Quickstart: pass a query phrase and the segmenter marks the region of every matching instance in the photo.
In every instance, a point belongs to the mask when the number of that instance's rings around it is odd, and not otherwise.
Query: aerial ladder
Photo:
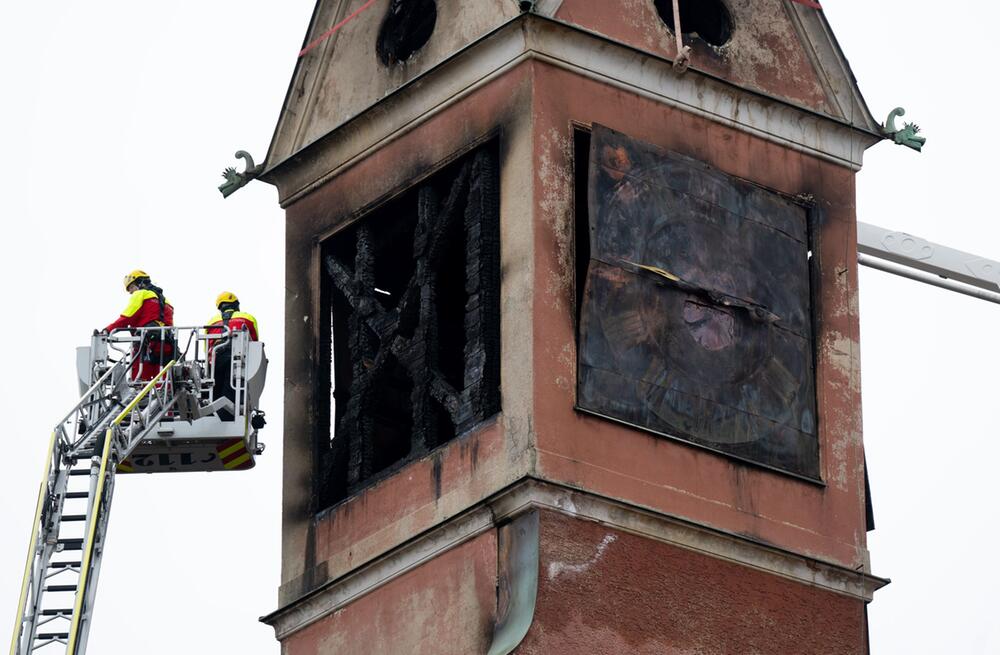
[[[105,549],[111,503],[117,474],[189,471],[231,471],[252,468],[265,446],[256,439],[266,420],[258,405],[265,379],[267,362],[262,343],[251,340],[246,330],[231,330],[225,326],[220,329],[157,327],[93,335],[90,345],[77,349],[77,370],[82,396],[52,431],[40,485],[9,655],[30,655],[35,652],[84,655],[92,622],[99,574]],[[160,361],[151,361],[149,342],[170,343],[169,348],[158,347]]]

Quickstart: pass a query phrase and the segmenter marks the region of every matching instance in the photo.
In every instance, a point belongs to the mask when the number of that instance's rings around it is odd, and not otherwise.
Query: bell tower
[[[265,617],[288,655],[331,653],[867,653],[866,604],[886,581],[871,574],[865,542],[869,517],[861,430],[855,179],[864,151],[882,138],[821,10],[793,0],[680,0],[618,1],[319,0],[260,177],[277,187],[286,216],[286,341],[282,577],[277,609]]]

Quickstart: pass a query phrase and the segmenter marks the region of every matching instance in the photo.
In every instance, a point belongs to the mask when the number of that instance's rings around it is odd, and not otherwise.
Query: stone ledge
[[[600,523],[614,529],[645,537],[769,573],[826,591],[869,602],[875,591],[888,584],[889,580],[807,557],[732,534],[712,529],[590,493],[534,479],[524,479],[454,518],[420,535],[353,572],[326,584],[264,617],[260,621],[274,627],[277,639],[282,640],[441,554],[533,510],[546,510]]]

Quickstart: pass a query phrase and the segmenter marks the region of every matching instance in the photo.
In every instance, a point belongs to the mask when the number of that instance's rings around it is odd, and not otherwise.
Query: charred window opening
[[[700,38],[710,45],[720,47],[727,43],[730,39],[732,34],[732,18],[730,12],[721,0],[680,0],[679,4],[682,34]],[[672,0],[655,0],[655,6],[660,17],[671,30],[675,30]]]
[[[578,133],[576,141],[578,352],[577,407],[584,411],[721,452],[743,460],[812,479],[820,478],[816,409],[812,280],[809,209],[798,201],[724,174],[705,164],[595,125],[589,141]]]
[[[427,43],[434,31],[437,15],[437,9],[435,0],[391,0],[389,8],[379,33],[376,48],[378,57],[382,64],[387,66],[406,61]]]
[[[357,224],[323,243],[324,295],[330,316],[323,342],[329,349],[332,402],[319,412],[330,420],[331,430],[320,439],[319,507],[326,507],[363,488],[372,481],[465,432],[499,411],[500,348],[499,319],[499,216],[497,152],[495,144],[483,146],[362,218]]]

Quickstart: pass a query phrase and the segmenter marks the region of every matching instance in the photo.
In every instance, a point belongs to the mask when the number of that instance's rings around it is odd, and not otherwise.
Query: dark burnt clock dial
[[[590,257],[581,303],[577,408],[812,479],[819,476],[810,281],[809,208],[800,202],[720,172],[707,165],[596,125],[591,136],[588,188]]]

